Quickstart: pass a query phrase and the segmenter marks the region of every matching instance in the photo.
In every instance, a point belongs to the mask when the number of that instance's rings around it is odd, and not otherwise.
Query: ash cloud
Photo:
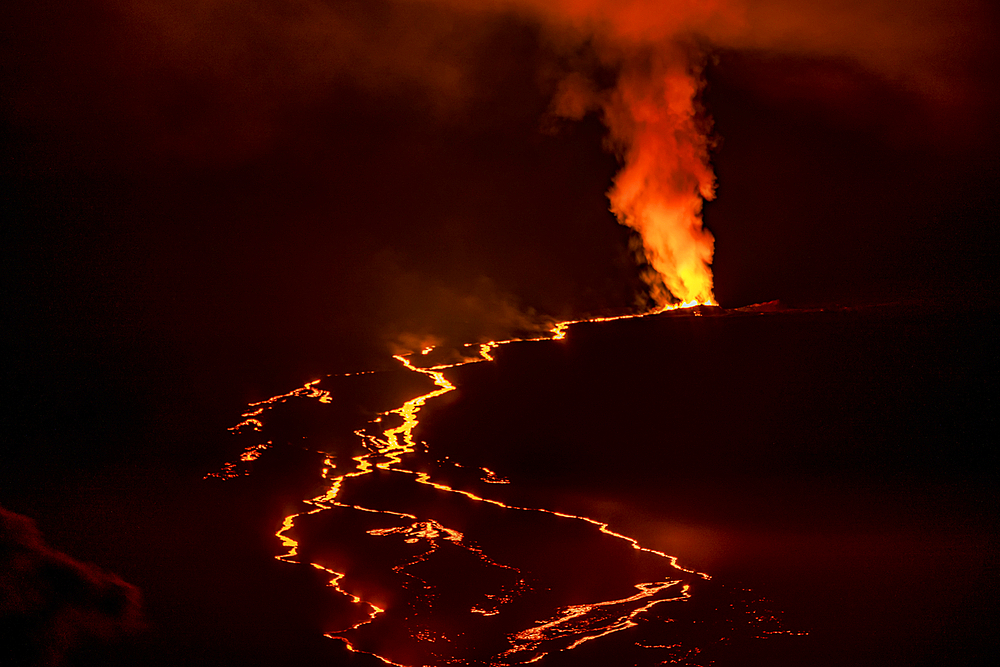
[[[75,648],[94,640],[109,640],[142,627],[139,590],[116,576],[93,565],[82,563],[47,546],[32,519],[0,508],[0,635],[5,636],[3,652],[14,664],[49,667],[64,664]]]
[[[15,7],[4,53],[12,67],[5,73],[6,85],[10,91],[8,111],[16,122],[56,131],[82,144],[83,149],[106,160],[126,162],[131,169],[143,168],[151,157],[160,169],[181,158],[199,169],[239,163],[281,140],[281,130],[289,111],[353,95],[356,88],[412,97],[411,102],[432,115],[455,106],[469,85],[463,65],[482,39],[484,28],[435,7],[385,1],[326,2],[318,0],[171,2],[155,0],[121,3],[108,0],[95,0],[66,8],[52,2]]]
[[[630,169],[625,176],[682,186],[688,240],[699,240],[688,256],[707,271],[712,260],[711,236],[700,226],[701,203],[715,191],[708,109],[700,108],[703,63],[715,54],[751,53],[755,62],[773,58],[776,65],[742,70],[748,87],[779,98],[810,99],[840,122],[883,125],[901,141],[969,145],[995,126],[982,100],[996,97],[985,58],[995,17],[989,5],[978,0],[912,0],[902,8],[886,0],[715,0],[314,0],[236,1],[90,0],[64,7],[54,1],[15,5],[3,30],[3,114],[11,126],[30,135],[27,151],[43,170],[63,169],[119,178],[145,207],[122,217],[155,228],[146,240],[163,275],[148,279],[154,294],[137,297],[166,320],[178,306],[213,299],[197,315],[262,310],[262,319],[289,321],[287,310],[304,311],[303,298],[241,297],[246,283],[293,292],[302,256],[331,275],[309,279],[319,297],[304,307],[373,312],[384,322],[414,319],[388,292],[399,280],[379,276],[356,288],[365,267],[355,256],[420,246],[421,265],[402,270],[435,293],[424,301],[445,302],[475,318],[493,314],[493,295],[472,310],[462,301],[483,291],[472,283],[484,275],[504,303],[565,316],[633,303],[632,288],[657,293],[674,255],[638,241],[641,267],[619,265],[615,250],[583,252],[573,245],[620,243],[615,234],[591,231],[612,220],[604,193],[612,185],[613,169],[589,156],[567,154],[547,170],[595,192],[582,208],[587,194],[568,185],[559,194],[504,180],[538,164],[542,150],[514,155],[511,146],[526,146],[553,114],[608,124],[609,145],[628,166],[655,152],[636,149],[623,87],[631,82],[655,97],[662,83],[648,87],[648,72],[672,72],[688,82],[683,122],[689,125],[685,178]],[[871,107],[870,88],[882,84],[906,92],[910,116]],[[455,242],[443,210],[471,237],[489,238],[454,261],[440,253]],[[621,220],[650,235],[631,188],[616,188],[629,196],[614,207]],[[851,67],[785,67],[783,59],[846,63]],[[265,237],[268,224],[282,228],[264,252],[244,239]],[[521,199],[525,222],[512,221],[503,199]],[[572,314],[550,307],[589,292]],[[533,128],[505,135],[496,128],[514,119]],[[529,39],[511,38],[510,25],[528,26]],[[250,327],[233,316],[237,332]],[[414,332],[436,327],[415,322]],[[635,276],[647,272],[645,289]],[[533,242],[540,250],[524,259]]]
[[[556,53],[577,52],[582,44],[595,45],[603,60],[614,63],[628,62],[634,52],[683,38],[704,40],[711,48],[850,60],[893,84],[915,91],[933,113],[973,111],[983,92],[976,67],[991,49],[988,26],[995,25],[995,12],[983,0],[914,0],[902,6],[887,0],[819,0],[807,3],[796,0],[622,0],[359,0],[335,2],[316,0],[173,2],[149,0],[127,3],[93,0],[67,8],[55,3],[29,3],[13,8],[4,35],[6,111],[16,123],[59,132],[105,159],[126,159],[131,169],[142,168],[155,155],[159,164],[175,159],[195,160],[203,166],[238,162],[281,140],[289,111],[352,96],[358,88],[389,97],[406,97],[412,111],[468,123],[468,100],[483,83],[475,80],[475,63],[484,56],[497,58],[491,38],[504,17],[515,17],[544,26],[551,49]],[[543,71],[538,81],[550,86]]]

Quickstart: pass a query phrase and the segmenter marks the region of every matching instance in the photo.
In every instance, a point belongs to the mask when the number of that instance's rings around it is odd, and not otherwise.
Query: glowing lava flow
[[[283,394],[250,404],[247,411],[242,414],[243,420],[227,430],[237,434],[247,428],[259,433],[263,427],[263,422],[258,418],[266,411],[290,398],[295,397],[315,398],[322,403],[331,403],[331,397],[328,391],[316,388],[320,380],[316,380],[308,383],[304,386]],[[257,459],[263,451],[274,444],[270,441],[263,443],[258,443],[245,448],[239,460],[243,462],[251,462]],[[236,462],[225,463],[220,471],[206,474],[205,478],[215,477],[225,479],[241,476],[247,473],[238,471]]]
[[[408,370],[431,379],[434,388],[383,414],[356,432],[364,451],[338,462],[334,453],[324,455],[322,475],[328,486],[323,494],[303,501],[310,509],[286,516],[276,534],[286,551],[276,559],[291,563],[306,563],[330,576],[329,585],[348,599],[357,610],[344,628],[326,635],[341,640],[350,651],[369,653],[392,666],[461,664],[497,667],[534,662],[554,651],[570,651],[595,640],[633,628],[659,604],[690,600],[689,581],[710,579],[709,575],[681,567],[674,556],[643,546],[597,519],[540,508],[518,506],[434,479],[427,458],[414,438],[420,410],[429,401],[456,389],[444,374],[449,368],[493,359],[492,352],[501,345],[524,340],[562,340],[574,321],[555,324],[546,335],[535,339],[516,339],[465,346],[476,355],[452,364],[419,366],[434,348],[425,348],[420,355],[398,355],[394,358]],[[530,567],[491,559],[480,542],[498,530],[496,521],[518,522],[520,516],[551,517],[546,532],[577,531],[572,525],[588,525],[613,542],[596,549],[621,554],[634,551],[645,569],[659,579],[615,585],[618,592],[630,587],[634,592],[592,602],[569,602],[555,594],[557,585],[539,586]],[[380,523],[339,541],[360,544],[361,560],[370,560],[365,550],[376,543],[389,550],[393,583],[405,592],[395,605],[376,603],[364,592],[386,587],[388,573],[372,574],[354,559],[322,554],[303,557],[300,531],[310,535],[316,522],[335,521],[358,511]],[[449,498],[456,502],[471,502],[471,511],[501,512],[477,539],[448,525],[444,517],[427,515]],[[317,388],[316,380],[299,389],[252,405],[235,429],[262,430],[261,414],[266,410],[297,396],[330,403],[330,392]],[[385,507],[387,494],[371,494],[370,487],[375,484],[417,484],[393,495],[396,510]],[[254,461],[265,447],[256,444],[244,451],[241,461]],[[485,467],[479,481],[490,484],[507,482]],[[449,583],[464,573],[482,590]],[[445,494],[428,506],[420,487]],[[657,314],[652,313],[578,321],[599,322]],[[375,622],[386,623],[395,632],[368,631]],[[634,646],[651,649],[658,646],[634,642]],[[597,576],[604,575],[595,554]],[[357,580],[374,576],[362,586]]]

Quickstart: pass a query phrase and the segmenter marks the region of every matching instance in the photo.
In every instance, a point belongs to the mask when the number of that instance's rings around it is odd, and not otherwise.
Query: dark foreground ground
[[[565,341],[509,345],[497,352],[497,361],[459,368],[450,375],[460,390],[426,409],[419,434],[436,455],[499,471],[539,506],[596,517],[726,584],[749,588],[783,612],[786,626],[810,635],[779,639],[732,659],[732,665],[991,665],[996,646],[996,360],[991,311],[979,303],[915,302],[717,317],[683,314],[573,327]],[[233,410],[223,415],[201,415],[174,387],[163,385],[155,411],[163,430],[142,432],[150,446],[126,452],[109,443],[106,458],[78,450],[95,447],[93,432],[115,437],[114,415],[120,409],[126,436],[136,437],[128,395],[81,395],[81,441],[17,451],[16,463],[3,470],[1,504],[35,519],[53,546],[116,573],[143,591],[147,629],[110,645],[83,642],[68,664],[135,665],[283,664],[375,665],[320,636],[328,595],[318,574],[273,561],[278,546],[272,535],[281,516],[316,487],[315,457],[294,446],[264,456],[252,476],[225,483],[199,477],[236,452],[224,429],[237,421],[241,396],[206,403]],[[69,436],[69,428],[37,423],[37,430]],[[146,386],[136,404],[151,403]],[[290,371],[286,390],[301,381]]]
[[[427,421],[428,438],[442,452],[456,457],[471,441],[485,466],[505,471],[561,509],[605,517],[622,531],[724,581],[742,584],[768,597],[811,636],[751,660],[760,664],[985,664],[992,652],[996,587],[994,454],[995,358],[990,340],[979,337],[977,315],[960,307],[900,303],[866,308],[715,318],[682,315],[577,327],[559,348],[511,348],[495,367],[470,367],[468,387],[453,405]]]

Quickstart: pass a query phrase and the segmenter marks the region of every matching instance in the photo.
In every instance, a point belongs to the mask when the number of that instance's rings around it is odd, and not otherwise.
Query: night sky
[[[286,391],[320,375],[386,367],[389,351],[420,340],[477,341],[530,329],[542,321],[624,312],[646,304],[646,287],[633,253],[638,233],[617,223],[606,194],[621,164],[597,109],[574,121],[554,112],[553,98],[568,75],[582,72],[598,88],[612,89],[625,62],[667,40],[682,39],[702,70],[697,101],[709,134],[718,195],[704,206],[704,223],[715,237],[715,296],[726,309],[772,300],[798,307],[896,305],[894,325],[875,318],[842,333],[859,358],[870,359],[867,344],[908,350],[885,367],[900,378],[888,409],[904,439],[936,430],[926,411],[941,405],[942,423],[994,427],[996,253],[1000,187],[995,7],[980,2],[717,2],[532,2],[256,0],[194,2],[89,0],[75,3],[33,2],[6,9],[1,50],[8,415],[0,473],[0,506],[32,518],[64,566],[112,579],[97,608],[121,616],[125,639],[106,645],[86,638],[107,632],[99,623],[81,631],[70,664],[263,664],[286,655],[259,637],[286,637],[298,661],[320,660],[328,646],[308,612],[322,595],[308,578],[274,569],[272,524],[282,513],[246,487],[231,493],[200,479],[233,453],[225,432],[246,403]],[[934,486],[950,499],[945,517],[974,511],[970,562],[988,572],[985,544],[993,546],[995,455],[969,434],[943,464],[927,439],[905,473],[919,481],[921,509]],[[748,359],[780,350],[762,333],[754,347],[719,334],[716,368],[752,375]],[[927,650],[940,665],[953,653],[969,665],[986,655],[969,630],[955,630],[950,649]],[[912,369],[928,362],[929,354],[948,360],[937,389]],[[532,468],[513,450],[506,462],[541,489],[548,465]],[[143,622],[127,604],[117,576],[142,591]],[[746,581],[754,578],[752,557],[741,567],[720,559],[718,568]],[[670,379],[642,385],[642,361],[628,360],[632,387],[669,387]],[[723,408],[720,419],[735,431],[754,411]],[[436,425],[447,448],[466,422]],[[642,419],[621,404],[616,412],[642,434]],[[983,593],[972,606],[989,617],[995,599]],[[667,503],[635,495],[652,516]],[[816,350],[834,350],[832,333],[813,341]],[[706,505],[709,523],[733,504]],[[788,584],[774,580],[786,603],[797,601]],[[893,468],[885,452],[874,457],[877,470]],[[860,519],[872,531],[886,511]],[[887,425],[876,437],[894,452]],[[731,406],[739,390],[716,396]],[[573,372],[552,368],[562,385]],[[468,410],[487,410],[473,394]],[[663,358],[650,366],[668,377]],[[799,337],[777,335],[793,349]]]

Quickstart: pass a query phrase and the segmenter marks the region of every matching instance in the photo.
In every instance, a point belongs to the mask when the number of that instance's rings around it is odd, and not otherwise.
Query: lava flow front
[[[562,322],[541,337],[467,345],[457,354],[426,348],[420,353],[394,357],[406,371],[430,380],[430,389],[379,415],[348,438],[333,438],[329,447],[321,446],[324,492],[305,501],[303,510],[287,516],[276,534],[285,550],[278,560],[309,566],[329,574],[329,585],[341,595],[328,636],[342,641],[350,651],[368,653],[391,665],[512,665],[590,653],[589,661],[609,650],[630,664],[697,663],[708,645],[728,642],[735,635],[764,637],[783,632],[773,614],[760,610],[758,601],[709,581],[710,575],[680,566],[675,557],[640,544],[598,519],[520,504],[507,480],[494,471],[435,459],[415,436],[419,413],[426,403],[456,389],[446,375],[450,368],[493,360],[496,347],[514,342],[564,339],[572,322]],[[327,407],[333,396],[317,382],[251,406],[233,432],[252,437],[239,462],[226,465],[219,477],[242,475],[274,440],[261,441],[265,412],[301,398]]]

